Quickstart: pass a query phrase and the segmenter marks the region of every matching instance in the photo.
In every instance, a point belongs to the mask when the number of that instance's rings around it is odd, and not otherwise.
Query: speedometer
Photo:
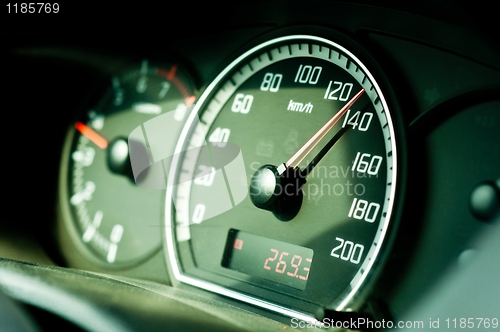
[[[381,260],[396,206],[396,196],[401,186],[399,153],[402,142],[397,118],[379,81],[369,68],[375,68],[364,51],[356,53],[346,46],[321,37],[306,35],[293,35],[270,40],[249,50],[231,63],[204,92],[189,118],[176,149],[178,155],[171,169],[166,198],[166,237],[169,263],[174,276],[177,280],[292,317],[310,319],[319,307],[340,311],[356,307],[356,301]],[[225,166],[217,163],[223,157]]]

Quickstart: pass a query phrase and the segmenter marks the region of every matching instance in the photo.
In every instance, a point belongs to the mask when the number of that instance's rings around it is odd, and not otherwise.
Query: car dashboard
[[[4,216],[0,226],[0,281],[3,329],[50,330],[58,326],[79,330],[108,331],[162,330],[273,331],[295,329],[380,330],[429,328],[499,330],[500,268],[497,257],[500,232],[500,43],[486,3],[469,8],[447,0],[416,5],[357,1],[258,1],[233,4],[149,4],[93,9],[53,3],[31,10],[27,4],[8,4],[1,33],[2,39],[4,122]],[[265,194],[271,176],[273,196]],[[276,190],[294,188],[291,195]]]

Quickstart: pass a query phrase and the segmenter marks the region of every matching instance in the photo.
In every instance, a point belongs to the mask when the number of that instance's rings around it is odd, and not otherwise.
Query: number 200
[[[352,242],[353,241],[347,241],[341,238],[337,237],[336,236],[336,240],[341,243],[331,250],[331,256],[338,258],[345,261],[348,261],[354,264],[358,264],[361,260],[362,255],[365,247],[361,244]],[[339,255],[338,251],[341,251]]]

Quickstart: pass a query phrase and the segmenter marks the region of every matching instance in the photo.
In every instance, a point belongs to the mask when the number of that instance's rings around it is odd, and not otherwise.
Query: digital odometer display
[[[250,275],[270,280],[297,289],[304,290],[308,279],[313,256],[313,250],[303,247],[251,234],[233,229],[230,229],[222,262],[222,266]]]

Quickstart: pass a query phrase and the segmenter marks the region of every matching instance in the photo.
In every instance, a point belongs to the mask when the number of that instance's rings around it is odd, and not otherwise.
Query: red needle
[[[106,149],[108,145],[108,143],[105,138],[104,138],[89,127],[81,122],[75,122],[75,127],[80,133],[86,137],[100,148],[102,149]]]
[[[289,167],[294,168],[298,166],[313,149],[322,139],[338,121],[347,111],[360,97],[365,91],[364,87],[348,102],[343,106],[341,110],[336,113],[311,139],[293,156],[289,160],[285,165],[284,163],[284,168],[278,166],[278,171],[280,175]]]

